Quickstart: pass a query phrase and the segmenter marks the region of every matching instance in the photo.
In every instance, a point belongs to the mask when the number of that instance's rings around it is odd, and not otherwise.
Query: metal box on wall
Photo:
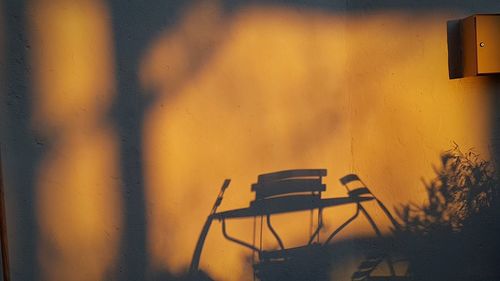
[[[473,76],[500,73],[500,14],[481,14],[471,16],[462,20],[461,25],[462,56],[463,76]]]

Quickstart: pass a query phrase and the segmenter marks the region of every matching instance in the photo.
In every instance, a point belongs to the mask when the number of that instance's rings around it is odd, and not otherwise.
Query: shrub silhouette
[[[441,167],[436,170],[436,178],[425,184],[428,198],[428,202],[422,205],[411,203],[402,206],[396,210],[399,217],[403,223],[400,229],[395,230],[395,237],[401,242],[403,254],[408,257],[410,274],[413,280],[425,281],[440,280],[500,280],[500,219],[499,180],[495,166],[492,162],[480,159],[479,155],[471,151],[463,153],[456,147],[441,155]]]

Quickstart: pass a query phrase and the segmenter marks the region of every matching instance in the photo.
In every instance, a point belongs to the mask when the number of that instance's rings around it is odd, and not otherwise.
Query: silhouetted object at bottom
[[[249,207],[220,212],[216,211],[222,200],[224,192],[230,183],[226,180],[199,237],[190,268],[191,279],[204,280],[200,275],[199,264],[205,238],[214,219],[221,222],[223,235],[228,240],[248,249],[252,252],[254,276],[262,281],[300,280],[321,281],[330,280],[331,256],[332,247],[328,247],[333,238],[357,218],[360,214],[366,218],[378,237],[382,237],[382,233],[363,205],[364,202],[375,201],[392,223],[396,229],[399,225],[381,201],[374,196],[358,176],[351,174],[339,179],[349,195],[345,197],[322,198],[322,192],[326,190],[326,185],[321,181],[328,172],[324,169],[303,169],[281,171],[258,176],[258,182],[253,184],[251,189],[255,194],[255,200],[251,201]],[[316,213],[315,223],[316,227],[311,232],[307,244],[291,248],[287,247],[271,223],[271,217],[276,214],[291,213],[301,211],[311,211],[311,226],[313,226],[313,214]],[[369,258],[361,264],[357,272],[352,275],[352,280],[404,280],[398,277],[393,267],[393,262],[388,252],[378,249],[369,253]],[[356,212],[321,242],[320,232],[323,228],[323,210],[328,208],[355,204]],[[254,218],[254,238],[252,243],[241,240],[228,234],[225,221],[243,218]],[[264,221],[268,229],[277,243],[279,249],[264,249],[262,245],[262,237]],[[382,262],[387,263],[391,273],[387,276],[372,276],[373,269]],[[260,235],[260,245],[256,245],[255,233]]]
[[[263,251],[259,256],[259,262],[254,265],[254,271],[256,276],[261,280],[329,280],[329,276],[330,260],[324,258],[329,256],[326,249],[319,244],[314,243],[306,246],[274,251]]]
[[[497,169],[493,163],[480,159],[478,155],[472,152],[463,153],[456,147],[441,156],[441,168],[435,169],[436,177],[426,185],[428,197],[426,204],[404,204],[398,213],[403,223],[401,229],[396,232],[396,238],[400,241],[404,255],[408,258],[412,280],[419,281],[439,281],[443,280],[466,281],[483,281],[500,280],[500,183]]]

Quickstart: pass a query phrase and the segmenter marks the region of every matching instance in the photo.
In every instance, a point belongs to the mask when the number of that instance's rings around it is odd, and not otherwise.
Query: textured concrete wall
[[[378,196],[392,208],[403,202],[425,200],[421,178],[431,178],[440,153],[458,144],[464,150],[473,148],[486,158],[495,153],[499,125],[496,111],[500,90],[498,77],[478,77],[452,80],[448,79],[447,22],[476,13],[500,12],[500,4],[495,1],[283,1],[175,2],[34,0],[30,1],[2,1],[0,8],[1,141],[7,190],[8,222],[14,280],[160,280],[187,267],[199,232],[224,178],[234,179],[221,208],[225,209],[246,206],[251,198],[250,185],[260,173],[291,168],[329,168],[327,195],[344,195],[337,179],[350,172],[358,173]],[[209,235],[201,266],[219,280],[248,280],[247,252],[223,240],[218,227]],[[293,245],[302,242],[304,223],[284,217],[276,220],[277,227],[287,235],[286,244]],[[251,241],[251,221],[231,225],[231,231]],[[342,238],[370,236],[369,229],[362,223],[353,225]],[[328,216],[330,230],[353,211],[346,207]]]

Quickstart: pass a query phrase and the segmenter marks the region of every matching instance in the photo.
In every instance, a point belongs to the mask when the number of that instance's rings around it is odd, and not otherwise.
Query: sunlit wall
[[[36,177],[36,212],[40,230],[36,252],[40,267],[41,280],[105,280],[113,276],[117,255],[121,227],[120,176],[118,167],[117,142],[113,127],[107,120],[106,116],[115,95],[114,58],[110,20],[106,5],[100,1],[56,1],[32,0],[28,7],[32,52],[31,61],[33,65],[33,126],[41,136],[39,143],[45,147],[45,156],[41,159]]]
[[[345,13],[330,13],[317,9],[296,9],[278,6],[255,6],[243,8],[221,21],[217,8],[208,9],[195,6],[174,29],[153,42],[146,52],[141,77],[146,87],[154,87],[160,98],[145,119],[145,164],[149,218],[149,245],[154,265],[166,263],[169,268],[180,271],[190,259],[196,238],[223,179],[229,177],[235,179],[221,208],[246,207],[252,196],[249,187],[259,173],[289,168],[324,167],[329,169],[329,195],[344,193],[337,180],[344,174],[356,172],[369,184],[375,194],[392,207],[408,201],[422,202],[424,193],[421,177],[429,178],[440,153],[457,143],[464,149],[473,148],[487,156],[489,152],[490,113],[487,78],[448,80],[446,20],[454,17],[444,11],[431,14],[392,11]],[[229,280],[240,280],[246,251],[224,241],[217,223],[209,237],[201,265],[215,276]],[[307,234],[307,216],[301,216],[305,221],[285,219],[277,226],[290,246]],[[231,231],[248,241],[252,240],[252,221],[234,225]],[[356,224],[344,238],[372,235],[367,224]],[[330,226],[338,224],[353,212],[352,208],[343,208],[330,218]],[[201,62],[194,70],[186,72],[201,57]],[[200,50],[210,50],[209,54],[200,54]]]
[[[337,181],[341,176],[353,172],[359,174],[375,194],[392,209],[407,201],[423,202],[425,193],[421,179],[431,178],[440,153],[458,144],[464,150],[473,148],[487,158],[492,152],[492,133],[495,129],[492,94],[498,91],[498,78],[482,77],[449,80],[446,21],[462,18],[476,12],[500,12],[500,5],[486,1],[455,6],[451,1],[427,1],[416,9],[403,1],[336,1],[329,5],[314,3],[227,3],[220,1],[183,2],[174,18],[169,11],[154,13],[160,25],[146,25],[152,15],[140,12],[126,24],[149,35],[146,41],[117,42],[115,31],[125,27],[114,27],[112,4],[103,0],[29,0],[23,13],[26,25],[26,89],[10,88],[6,90],[15,102],[16,91],[26,91],[28,110],[20,113],[8,102],[3,103],[9,116],[26,115],[30,127],[23,129],[30,140],[26,146],[17,145],[15,119],[10,119],[0,126],[8,155],[5,164],[28,160],[13,160],[16,154],[27,147],[38,152],[40,157],[34,165],[32,189],[28,189],[13,172],[5,174],[10,194],[29,193],[34,199],[16,206],[8,202],[10,234],[26,218],[25,205],[34,204],[33,250],[14,253],[13,276],[22,276],[23,257],[36,256],[36,278],[40,280],[117,280],[124,229],[125,198],[122,153],[141,151],[140,159],[135,159],[143,173],[144,182],[136,185],[145,193],[145,210],[126,210],[130,214],[145,214],[146,226],[135,230],[145,234],[147,251],[147,280],[157,272],[181,275],[189,264],[199,233],[225,177],[233,180],[219,210],[244,207],[253,199],[250,186],[261,173],[294,168],[328,168],[326,196],[345,196],[345,191]],[[217,280],[251,280],[250,252],[223,239],[219,223],[214,222],[202,256],[201,267]],[[116,104],[144,110],[140,133],[141,147],[124,148],[115,117]],[[280,216],[274,221],[287,246],[300,245],[309,233],[308,212],[292,217]],[[348,206],[325,212],[326,226],[322,238],[355,211]],[[338,237],[344,240],[374,235],[366,223],[359,220]],[[231,234],[252,241],[252,219],[228,224]],[[118,50],[140,46],[139,56],[120,63],[116,61]],[[133,73],[139,89],[119,87],[121,70]],[[375,210],[376,220],[387,233],[389,224]],[[134,98],[120,103],[120,91],[129,91]],[[2,59],[3,30],[0,25],[0,63]],[[20,237],[10,237],[13,244],[28,243]],[[276,242],[266,238],[263,245],[275,248]],[[27,190],[16,190],[16,184]]]

